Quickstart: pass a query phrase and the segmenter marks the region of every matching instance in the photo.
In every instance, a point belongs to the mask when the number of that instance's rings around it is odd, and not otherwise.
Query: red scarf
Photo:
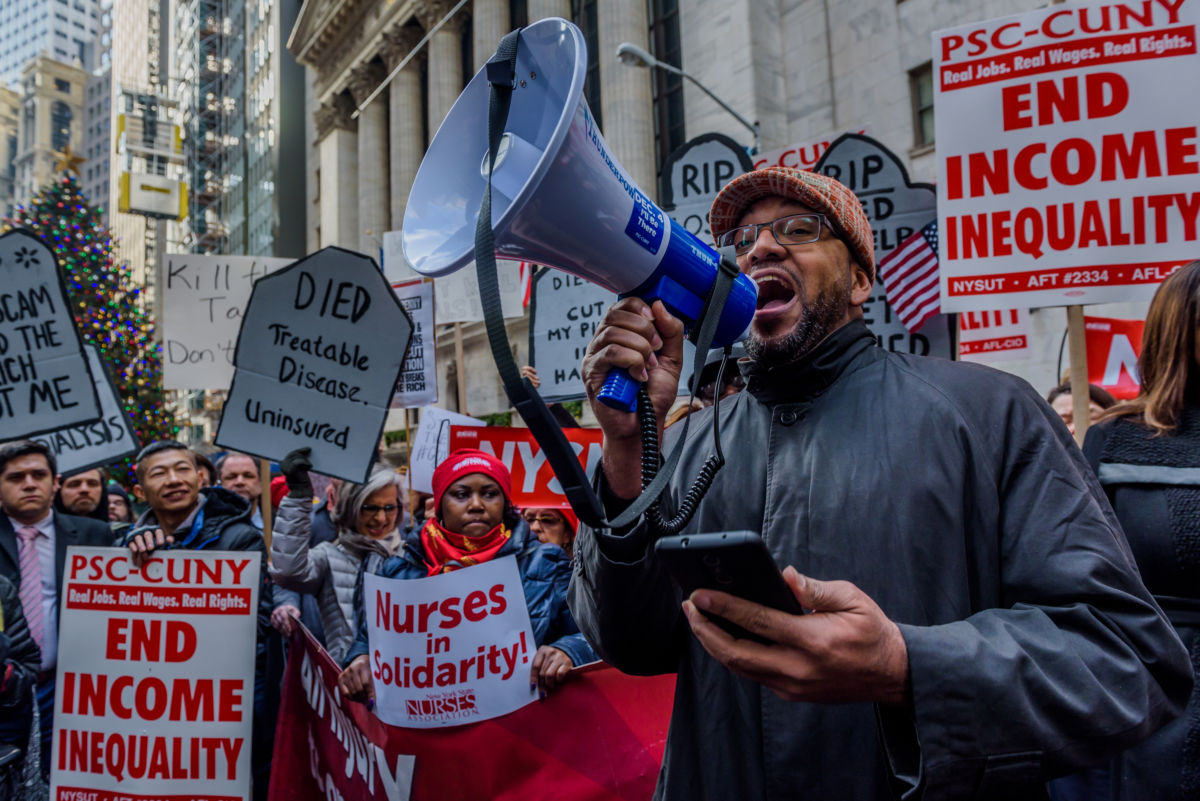
[[[482,563],[494,558],[511,537],[511,532],[501,523],[482,536],[470,537],[449,531],[431,517],[422,529],[420,535],[430,576],[436,575]]]

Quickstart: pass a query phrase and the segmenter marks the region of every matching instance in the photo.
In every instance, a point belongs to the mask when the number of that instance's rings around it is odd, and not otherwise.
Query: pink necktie
[[[21,577],[19,596],[30,632],[40,650],[44,645],[44,617],[42,605],[42,578],[36,539],[39,533],[36,528],[29,526],[18,528],[17,533],[20,541],[19,554],[19,562]]]

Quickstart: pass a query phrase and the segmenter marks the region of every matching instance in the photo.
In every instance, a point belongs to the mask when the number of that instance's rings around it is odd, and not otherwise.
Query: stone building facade
[[[938,29],[1035,9],[1041,0],[644,0],[470,0],[464,4],[446,0],[324,0],[306,3],[288,45],[307,68],[310,108],[308,157],[309,251],[332,244],[378,254],[383,231],[400,229],[406,197],[425,147],[459,92],[510,26],[553,15],[571,18],[583,27],[596,61],[595,80],[589,71],[588,98],[599,98],[598,118],[610,148],[643,189],[654,197],[664,151],[699,134],[718,131],[750,146],[747,129],[689,82],[622,63],[615,54],[619,43],[630,42],[685,70],[760,129],[762,152],[815,141],[851,130],[864,130],[903,158],[913,180],[936,180],[936,151],[932,123],[931,34]],[[471,414],[499,411],[506,406],[480,325],[464,326],[464,357]],[[1034,356],[1006,366],[1043,390],[1057,382],[1057,353],[1066,318],[1060,309],[1033,313]],[[438,346],[442,406],[455,408],[453,337],[441,331]],[[453,8],[462,5],[385,86],[385,78]],[[527,321],[509,321],[519,359],[526,349]],[[1109,317],[1144,314],[1145,304],[1096,309]],[[364,108],[363,103],[381,85],[382,92]],[[669,128],[674,140],[663,145]]]

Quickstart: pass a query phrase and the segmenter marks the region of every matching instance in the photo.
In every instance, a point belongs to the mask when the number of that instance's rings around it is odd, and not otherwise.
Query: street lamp
[[[624,42],[618,46],[616,54],[624,65],[644,68],[659,68],[671,73],[679,75],[690,81],[744,126],[753,133],[755,154],[760,153],[760,136],[758,124],[749,122],[690,74],[670,64],[660,61],[645,50],[629,42]]]

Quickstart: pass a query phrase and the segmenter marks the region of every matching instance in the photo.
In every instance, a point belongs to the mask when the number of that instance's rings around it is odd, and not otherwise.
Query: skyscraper
[[[0,85],[13,86],[19,83],[23,67],[37,55],[44,55],[61,62],[87,68],[95,66],[95,42],[98,33],[101,9],[99,0],[0,0],[0,19],[4,20],[0,28]]]

